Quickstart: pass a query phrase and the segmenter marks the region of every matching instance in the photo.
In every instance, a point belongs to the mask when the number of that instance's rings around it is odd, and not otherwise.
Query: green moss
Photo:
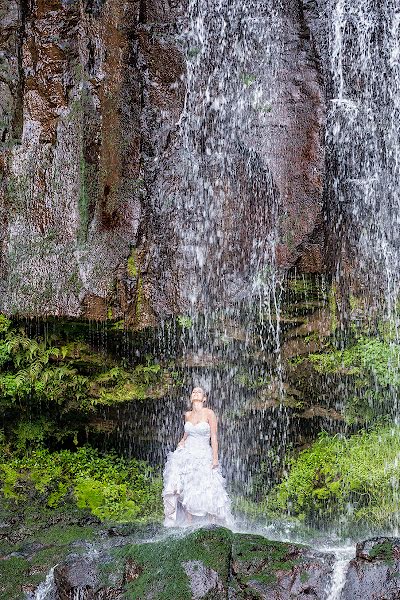
[[[235,565],[235,569],[239,583],[246,593],[250,592],[252,582],[258,582],[268,586],[274,586],[278,579],[278,573],[284,571],[291,571],[301,562],[301,558],[296,558],[303,546],[268,540],[261,536],[250,534],[234,535],[232,547],[232,559]]]
[[[339,435],[331,436],[321,432],[317,441],[309,448],[289,460],[289,471],[286,479],[273,490],[267,500],[267,506],[274,515],[288,513],[301,519],[312,520],[317,518],[326,521],[348,512],[349,504],[353,507],[349,520],[375,526],[385,526],[398,521],[398,506],[396,493],[391,482],[400,479],[400,466],[397,459],[400,452],[400,427],[378,426],[369,431],[362,431],[348,438]]]
[[[128,259],[127,264],[127,270],[130,277],[137,277],[139,272],[138,269],[137,262],[136,249],[132,247],[131,253]]]
[[[143,544],[136,544],[115,549],[112,552],[114,559],[121,569],[121,561],[132,560],[142,571],[138,578],[128,584],[126,590],[126,598],[141,598],[152,591],[157,593],[158,600],[190,600],[192,596],[190,590],[189,581],[182,565],[182,561],[198,560],[219,573],[222,581],[226,586],[229,575],[229,560],[232,536],[231,532],[222,528],[210,530],[199,530],[184,538],[178,539],[170,539],[158,542]],[[116,568],[108,564],[103,571],[103,575],[108,576]]]
[[[388,541],[381,543],[379,543],[373,546],[369,552],[369,556],[372,558],[377,558],[382,560],[391,565],[394,564],[394,550],[393,543]]]
[[[25,580],[30,566],[28,561],[20,557],[11,557],[5,560],[0,560],[0,600],[19,600],[23,597],[22,590],[22,584]]]
[[[61,525],[54,525],[50,528],[42,530],[37,536],[37,541],[47,544],[55,544],[55,543],[63,545],[69,544],[78,540],[92,540],[95,533],[93,527],[87,526],[87,527],[75,524],[67,525],[63,524]]]
[[[317,286],[316,282],[314,278],[303,275],[301,276],[292,278],[287,280],[287,285],[288,289],[296,295],[302,296],[302,298],[306,297],[310,295],[314,295],[317,290]]]

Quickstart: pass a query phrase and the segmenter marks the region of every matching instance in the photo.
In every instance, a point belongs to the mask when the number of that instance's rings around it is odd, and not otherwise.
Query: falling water
[[[276,267],[279,196],[269,168],[267,144],[261,143],[255,132],[261,128],[268,131],[270,110],[278,95],[273,84],[280,50],[276,27],[276,8],[258,0],[243,2],[227,0],[189,0],[187,24],[180,33],[187,59],[186,98],[179,124],[180,159],[172,168],[172,180],[181,182],[172,194],[166,184],[160,187],[156,209],[165,216],[171,214],[173,226],[172,244],[178,269],[179,303],[188,326],[182,340],[183,362],[187,384],[185,395],[194,383],[203,386],[209,395],[210,404],[219,415],[221,428],[221,456],[228,475],[243,489],[248,483],[257,448],[276,443],[284,447],[286,430],[284,408],[279,405],[282,394],[282,369],[280,359],[280,325],[279,320],[281,276]],[[251,416],[244,386],[238,388],[238,378],[270,378],[276,391],[277,403],[276,414],[266,424],[263,410]],[[181,413],[174,406],[172,415],[163,422],[171,442],[171,430],[182,430]],[[257,350],[264,355],[257,365],[251,357]],[[181,402],[182,411],[187,407]]]
[[[364,310],[364,318],[370,318],[378,330],[384,331],[388,342],[394,346],[399,343],[400,235],[400,12],[397,0],[370,1],[360,0],[333,0],[327,9],[332,16],[328,31],[328,54],[330,61],[328,72],[327,163],[328,212],[331,222],[337,224],[332,230],[336,255],[337,282],[343,298],[348,299],[353,293]],[[389,413],[397,424],[399,420],[397,391],[391,388],[381,393],[386,396],[384,402],[373,407],[377,415]],[[350,308],[345,299],[342,316],[348,324]],[[396,360],[386,366],[389,372],[398,373],[399,365]],[[398,499],[398,484],[393,480],[393,498]]]
[[[46,577],[44,582],[39,585],[32,600],[55,600],[54,571],[55,567],[51,568]]]
[[[398,126],[400,115],[400,12],[396,0],[385,0],[381,2],[357,0],[337,0],[330,5],[332,17],[328,52],[331,57],[327,125],[328,171],[332,217],[337,224],[336,243],[342,241],[338,259],[339,277],[345,277],[346,285],[351,284],[360,295],[366,294],[372,311],[393,319],[395,314],[400,282],[400,135]]]

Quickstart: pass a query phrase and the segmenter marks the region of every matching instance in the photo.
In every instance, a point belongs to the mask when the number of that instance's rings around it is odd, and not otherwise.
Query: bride
[[[191,393],[192,410],[185,413],[185,419],[184,434],[175,451],[169,453],[164,470],[164,478],[163,497],[165,518],[163,523],[167,527],[191,525],[194,519],[196,523],[214,523],[227,526],[233,526],[233,518],[231,512],[231,502],[225,489],[225,480],[221,474],[218,459],[217,424],[216,414],[212,410],[204,407],[206,397],[202,388],[196,386]]]

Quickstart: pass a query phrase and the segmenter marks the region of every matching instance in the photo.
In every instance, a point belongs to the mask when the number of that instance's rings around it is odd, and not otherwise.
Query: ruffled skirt
[[[229,527],[233,527],[233,518],[231,512],[231,502],[226,490],[226,482],[220,471],[220,467],[212,469],[212,450],[210,444],[203,440],[193,440],[189,437],[186,441],[185,446],[169,453],[163,475],[164,526],[168,527],[177,526],[185,526],[192,523],[201,524],[214,523]]]

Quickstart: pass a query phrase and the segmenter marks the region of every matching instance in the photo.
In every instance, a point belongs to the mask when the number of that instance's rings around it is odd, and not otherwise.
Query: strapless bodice
[[[187,433],[189,438],[205,439],[208,440],[210,436],[210,427],[209,422],[201,421],[196,424],[190,423],[192,422],[187,421],[184,428],[186,433]]]

